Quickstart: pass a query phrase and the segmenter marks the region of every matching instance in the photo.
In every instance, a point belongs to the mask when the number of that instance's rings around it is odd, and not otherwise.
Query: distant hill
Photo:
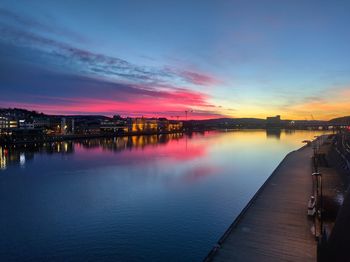
[[[350,116],[344,116],[346,117],[341,117],[332,119],[328,122],[341,124],[345,124],[349,125],[350,123]]]
[[[252,123],[256,124],[257,123],[261,124],[266,122],[266,120],[265,119],[251,118],[220,118],[216,119],[198,120],[189,120],[189,122],[204,123],[216,123],[214,124],[221,123],[239,124],[246,123]]]
[[[80,119],[91,120],[103,120],[110,119],[109,117],[101,115],[50,115],[42,113],[36,111],[32,111],[24,109],[16,108],[0,108],[0,115],[14,116],[20,118],[29,119],[39,117],[49,117],[47,118],[63,117],[72,118],[72,117]]]
[[[30,111],[25,109],[17,108],[0,108],[0,114],[13,116],[17,116],[25,118],[35,117],[42,116],[46,116],[45,114],[37,112],[38,111]]]
[[[239,128],[237,127],[244,128],[264,128],[266,125],[266,119],[248,118],[221,118],[217,119],[197,120],[190,120],[185,122],[185,127],[189,129],[197,130],[204,129],[215,129],[220,128],[218,129]]]

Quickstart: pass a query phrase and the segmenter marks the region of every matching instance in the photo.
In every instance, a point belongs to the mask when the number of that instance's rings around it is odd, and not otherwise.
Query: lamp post
[[[313,155],[312,159],[313,157],[313,161],[314,171],[317,172],[318,172],[318,168],[316,154],[317,156],[316,151],[316,147],[314,143],[313,144]]]
[[[320,234],[322,234],[323,230],[323,213],[322,215],[323,209],[323,197],[322,174],[318,172],[316,172],[311,175],[316,178],[316,210],[317,210],[316,214],[317,214],[320,220]]]

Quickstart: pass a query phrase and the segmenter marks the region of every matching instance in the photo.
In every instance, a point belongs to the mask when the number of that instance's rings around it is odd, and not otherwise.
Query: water
[[[22,148],[0,148],[0,261],[196,261],[201,261],[247,203],[287,153],[302,146],[301,140],[310,139],[322,133],[317,131],[267,132],[263,130],[196,133],[190,136],[180,134],[110,139],[100,139],[75,142],[66,142]]]

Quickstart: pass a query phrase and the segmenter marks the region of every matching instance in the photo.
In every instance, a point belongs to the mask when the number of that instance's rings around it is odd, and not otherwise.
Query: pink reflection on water
[[[197,139],[188,138],[186,135],[178,134],[179,135],[153,136],[145,136],[123,137],[112,139],[90,140],[85,142],[75,143],[75,157],[82,161],[108,162],[110,164],[127,164],[140,165],[151,164],[158,160],[165,161],[169,163],[188,161],[203,157],[207,154],[208,143],[204,143]]]

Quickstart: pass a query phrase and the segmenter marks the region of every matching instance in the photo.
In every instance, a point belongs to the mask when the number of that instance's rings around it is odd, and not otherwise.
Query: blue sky
[[[264,117],[280,113],[284,118],[310,119],[312,115],[320,120],[349,114],[350,86],[349,44],[350,36],[350,2],[346,1],[112,1],[5,1],[0,4],[0,69],[1,107],[19,106],[51,113],[91,113],[174,117],[178,115],[184,116],[184,111],[191,110],[191,118],[230,117]]]

